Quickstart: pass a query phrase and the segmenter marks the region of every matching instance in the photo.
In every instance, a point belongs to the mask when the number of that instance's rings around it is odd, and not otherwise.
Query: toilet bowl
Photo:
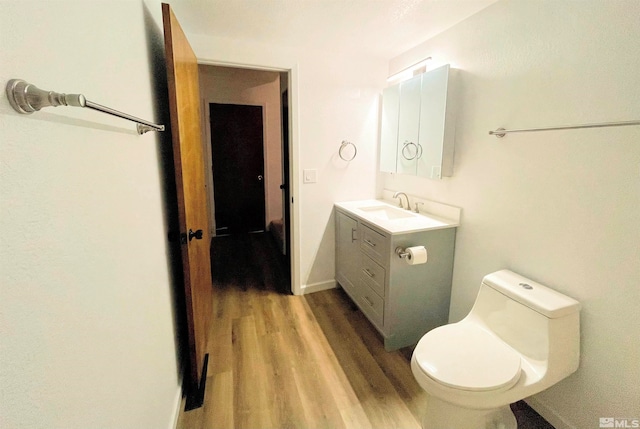
[[[412,355],[411,366],[414,377],[428,395],[427,405],[423,419],[423,429],[516,429],[516,420],[509,407],[510,404],[546,389],[576,371],[579,363],[579,315],[580,305],[577,301],[511,271],[503,270],[485,276],[471,312],[460,322],[439,327],[425,334],[418,343]]]

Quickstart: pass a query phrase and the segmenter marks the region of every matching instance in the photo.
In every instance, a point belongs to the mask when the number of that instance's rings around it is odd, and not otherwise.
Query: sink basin
[[[425,206],[447,214],[447,216],[413,212],[399,207],[393,202],[369,199],[363,200],[340,202],[335,203],[335,207],[352,217],[364,222],[389,234],[405,234],[411,232],[416,232],[455,227],[459,226],[460,209],[434,202],[425,202]]]
[[[401,219],[414,217],[414,214],[406,210],[389,206],[377,205],[378,206],[363,207],[359,207],[358,209],[365,212],[370,215],[380,219],[389,220]]]

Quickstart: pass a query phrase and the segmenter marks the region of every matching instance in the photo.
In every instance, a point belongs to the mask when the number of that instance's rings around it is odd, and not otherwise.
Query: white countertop
[[[459,226],[459,219],[449,219],[422,212],[419,214],[408,210],[400,209],[397,204],[382,200],[375,200],[365,200],[341,202],[334,203],[334,206],[390,234],[401,234],[431,230],[451,228]],[[377,207],[380,211],[387,210],[392,214],[396,213],[403,217],[395,219],[386,219],[378,214]]]

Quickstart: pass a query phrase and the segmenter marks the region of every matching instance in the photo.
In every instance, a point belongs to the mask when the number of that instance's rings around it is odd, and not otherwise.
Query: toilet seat
[[[482,328],[472,323],[457,323],[439,327],[424,335],[415,348],[413,356],[422,372],[431,379],[441,384],[452,388],[469,391],[488,391],[505,390],[513,386],[519,380],[521,369],[521,356],[503,342]]]

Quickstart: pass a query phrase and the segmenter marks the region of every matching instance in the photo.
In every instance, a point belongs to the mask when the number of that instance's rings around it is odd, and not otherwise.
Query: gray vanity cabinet
[[[399,234],[390,234],[336,207],[336,280],[383,337],[385,349],[390,351],[415,344],[429,330],[447,323],[450,299],[454,253],[455,227]],[[409,265],[394,252],[396,247],[404,248],[424,244],[428,253],[427,264]]]

